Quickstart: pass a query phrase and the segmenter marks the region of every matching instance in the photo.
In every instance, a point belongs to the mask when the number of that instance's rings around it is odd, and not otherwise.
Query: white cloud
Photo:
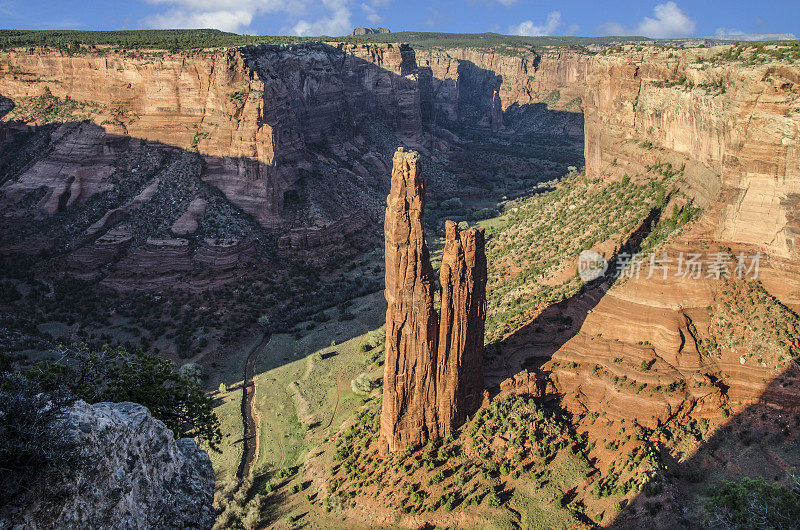
[[[540,36],[551,35],[561,24],[561,15],[560,11],[554,11],[549,13],[545,23],[541,25],[535,25],[532,20],[524,21],[518,25],[509,27],[509,33],[514,35],[529,36]]]
[[[640,23],[638,27],[638,32],[645,36],[657,38],[666,38],[692,35],[696,30],[697,21],[692,19],[679,8],[675,2],[670,1],[664,4],[657,5],[654,9],[655,18],[645,17]]]
[[[370,2],[365,2],[361,4],[361,9],[365,14],[368,21],[375,24],[382,22],[385,18],[378,12],[378,8],[386,6],[389,2],[386,0],[374,0]]]
[[[577,34],[581,27],[577,24],[572,24],[566,29],[567,30],[563,33],[568,36],[573,36]]]
[[[148,0],[149,3],[166,5],[172,7],[169,11],[149,16],[142,21],[146,27],[166,29],[167,28],[211,28],[234,32],[241,31],[249,26],[255,16],[269,13],[284,12],[297,15],[304,11],[309,0]]]
[[[689,17],[685,12],[681,10],[675,2],[671,1],[657,5],[654,9],[654,17],[644,17],[635,28],[627,28],[617,22],[607,22],[598,26],[597,33],[604,35],[640,35],[653,38],[664,38],[685,37],[694,34],[697,25],[697,21]]]
[[[233,32],[239,31],[249,26],[253,17],[253,12],[243,10],[223,11],[212,11],[192,12],[181,10],[173,10],[163,14],[153,15],[144,20],[148,27],[160,29],[185,28],[210,28]]]
[[[518,0],[495,0],[499,3],[507,7],[517,3]]]
[[[350,11],[347,6],[347,0],[322,0],[323,5],[331,11],[330,16],[320,18],[314,21],[300,20],[292,29],[293,34],[301,36],[336,36],[348,34],[352,31],[353,25],[350,19],[351,15]]]

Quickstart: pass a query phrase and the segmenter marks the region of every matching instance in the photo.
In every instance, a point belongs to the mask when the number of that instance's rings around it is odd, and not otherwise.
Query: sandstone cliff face
[[[586,129],[585,156],[588,176],[610,179],[641,175],[656,176],[659,168],[684,169],[684,188],[705,211],[698,222],[661,250],[673,257],[690,253],[708,254],[727,247],[734,255],[763,253],[759,279],[769,293],[796,310],[800,301],[800,261],[796,243],[798,229],[796,208],[800,178],[800,152],[797,147],[800,130],[800,68],[780,62],[751,66],[735,62],[712,64],[697,60],[719,53],[719,49],[675,51],[647,50],[592,57],[584,106]],[[558,348],[544,367],[569,406],[577,410],[602,411],[615,420],[635,418],[641,425],[656,426],[686,415],[714,418],[724,406],[734,412],[757,400],[786,410],[797,394],[789,385],[768,385],[786,366],[778,359],[749,360],[747,347],[728,345],[711,354],[707,345],[714,342],[715,315],[731,304],[731,285],[713,278],[687,279],[670,275],[665,278],[635,279],[615,285],[605,284],[553,309],[576,323],[571,338]],[[741,324],[756,338],[765,306],[773,303],[768,298],[743,306],[739,321],[727,316],[728,336]],[[519,344],[542,339],[522,336],[516,338]],[[775,327],[767,327],[763,334],[775,333]]]
[[[362,135],[361,123],[378,119],[406,141],[418,142],[423,132],[413,50],[403,45],[330,45],[316,44],[289,47],[265,46],[194,55],[124,54],[68,56],[57,52],[11,51],[0,54],[0,90],[3,114],[18,106],[8,119],[24,117],[24,105],[50,94],[56,108],[74,100],[85,106],[61,123],[45,125],[52,117],[30,122],[43,126],[33,131],[16,122],[0,122],[0,146],[9,162],[1,167],[0,204],[5,221],[0,237],[3,253],[34,255],[50,251],[67,254],[62,262],[71,274],[116,288],[174,286],[199,272],[213,274],[217,282],[229,281],[237,270],[258,261],[268,269],[275,264],[267,254],[279,251],[289,258],[320,260],[317,249],[349,250],[378,216],[387,184],[376,176],[388,170],[385,155]],[[277,242],[265,248],[263,230]]]
[[[284,236],[280,248],[299,252],[325,245],[337,232],[329,227],[344,224],[362,232],[380,212],[380,198],[386,193],[384,181],[374,178],[388,169],[388,158],[361,129],[365,122],[381,122],[407,144],[436,146],[436,152],[446,153],[452,138],[429,139],[428,126],[439,117],[498,131],[538,132],[582,136],[582,123],[577,112],[551,112],[548,120],[532,104],[546,100],[554,110],[569,107],[583,81],[588,56],[575,53],[507,55],[460,49],[422,53],[400,44],[309,44],[289,46],[259,46],[190,55],[150,54],[68,55],[53,51],[17,50],[0,52],[0,95],[7,106],[46,94],[89,105],[78,114],[95,124],[66,124],[52,134],[35,136],[39,146],[29,165],[21,164],[0,187],[5,215],[31,211],[26,201],[36,195],[36,211],[42,218],[82,206],[108,192],[115,192],[126,179],[114,174],[116,162],[143,141],[199,153],[204,163],[195,178],[221,191],[229,202],[270,230],[298,229]],[[177,223],[175,235],[185,236],[184,219],[191,228],[209,214],[188,204],[208,198],[195,195],[170,222]],[[24,138],[26,130],[3,124],[0,137]],[[13,246],[36,252],[46,237]],[[121,213],[117,210],[101,227],[111,231]],[[534,111],[526,121],[521,106]],[[367,214],[354,219],[356,211]],[[509,111],[514,119],[503,119]],[[102,237],[102,232],[86,236]]]
[[[139,58],[116,55],[105,57],[83,56],[66,56],[55,53],[4,52],[0,58],[6,69],[0,80],[0,93],[13,100],[40,95],[46,86],[57,97],[98,104],[94,120],[110,134],[125,135],[187,149],[195,149],[211,159],[205,179],[216,185],[236,204],[266,223],[273,221],[281,206],[281,186],[277,176],[274,124],[260,120],[267,111],[265,101],[273,105],[281,104],[280,93],[264,93],[265,86],[244,64],[244,59],[238,51],[231,51],[187,57],[166,55],[158,58]],[[280,138],[280,153],[290,160],[296,146],[287,138]],[[13,72],[24,72],[37,76],[33,83],[30,78]]]
[[[502,128],[502,114],[497,114],[498,108],[513,113],[525,108],[534,111],[530,117],[523,114],[519,129],[536,133],[561,134],[578,138],[583,137],[583,123],[580,115],[582,99],[585,91],[591,55],[567,50],[537,54],[532,52],[513,55],[467,48],[417,52],[417,60],[421,71],[431,70],[431,103],[438,115],[452,121],[464,120],[473,121],[475,112],[487,128]],[[542,106],[551,111],[549,117]]]
[[[131,403],[99,403],[91,406],[79,400],[69,411],[61,423],[80,452],[80,465],[75,469],[63,469],[63,482],[45,485],[48,491],[59,495],[43,495],[25,506],[3,506],[0,510],[0,526],[19,528],[210,528],[214,521],[213,496],[214,474],[209,457],[190,439],[174,440],[172,432],[161,422],[153,418],[145,407]]]
[[[395,153],[385,220],[386,297],[388,305],[386,320],[386,356],[381,424],[381,452],[395,452],[410,444],[420,444],[443,435],[457,427],[479,407],[483,391],[483,346],[485,311],[486,263],[482,229],[473,229],[459,233],[456,223],[449,221],[441,271],[442,299],[441,321],[434,307],[434,277],[423,232],[424,185],[418,154],[400,149]]]
[[[308,147],[319,144],[346,144],[358,122],[368,116],[382,120],[410,141],[421,136],[421,119],[413,50],[400,45],[339,45],[335,47],[319,43],[287,47],[263,46],[189,56],[171,55],[140,58],[118,55],[102,57],[9,51],[0,55],[3,70],[0,76],[0,94],[14,101],[40,95],[47,87],[55,97],[95,103],[91,118],[109,134],[130,136],[199,152],[207,164],[202,179],[220,189],[230,201],[260,221],[265,226],[279,226],[287,222],[283,197],[312,166]],[[87,138],[80,140],[89,147],[102,146],[103,138]]]
[[[794,213],[800,188],[800,111],[796,105],[800,94],[800,67],[779,63],[751,66],[735,63],[712,65],[697,60],[720,51],[712,49],[669,54],[665,51],[593,57],[585,103],[586,135],[585,156],[588,174],[595,176],[645,173],[644,166],[667,162],[677,167],[686,164],[686,175],[702,201],[714,207],[714,238],[723,241],[759,246],[778,259],[798,259],[798,221]]]

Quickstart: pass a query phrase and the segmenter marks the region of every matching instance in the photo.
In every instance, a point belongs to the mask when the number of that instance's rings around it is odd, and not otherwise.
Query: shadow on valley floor
[[[656,443],[663,467],[631,502],[623,504],[623,510],[609,527],[622,529],[655,528],[707,528],[711,526],[722,528],[780,528],[768,517],[777,505],[760,504],[757,497],[751,497],[742,508],[750,513],[752,525],[738,526],[717,518],[724,512],[707,513],[705,504],[725,480],[737,481],[743,477],[762,477],[769,483],[775,482],[791,487],[787,472],[792,468],[800,468],[800,365],[795,358],[785,370],[768,382],[758,398],[751,404],[721,423],[711,436],[701,442],[695,453],[679,455],[677,461],[662,447],[674,434],[674,423],[661,434],[661,442]],[[785,521],[783,528],[797,528],[797,520]],[[721,409],[720,414],[727,417],[726,409]],[[698,441],[702,439],[699,431],[696,435]]]
[[[20,296],[0,301],[1,325],[17,327],[21,333],[44,333],[39,326],[64,328],[53,342],[84,342],[98,346],[107,343],[158,353],[179,363],[188,361],[212,363],[219,350],[231,346],[265,314],[278,329],[306,316],[379,288],[382,260],[368,257],[378,245],[377,235],[363,230],[368,223],[339,226],[314,231],[321,241],[313,253],[294,245],[283,228],[267,228],[238,205],[242,198],[228,196],[208,181],[210,172],[226,168],[235,175],[245,165],[258,175],[266,174],[255,160],[211,157],[160,143],[109,133],[103,127],[85,122],[65,122],[33,127],[17,123],[0,123],[0,206],[5,216],[0,233],[3,286],[13,285]],[[83,146],[76,154],[73,145]]]
[[[500,341],[496,347],[496,355],[488,364],[488,371],[495,373],[494,377],[487,382],[492,392],[498,391],[500,382],[515,375],[523,370],[539,370],[559,349],[579,332],[587,316],[596,306],[605,294],[619,279],[617,268],[618,259],[622,254],[632,255],[638,252],[642,242],[650,232],[661,214],[661,208],[653,208],[624,244],[608,260],[608,269],[603,276],[585,285],[572,297],[548,306],[533,320]]]

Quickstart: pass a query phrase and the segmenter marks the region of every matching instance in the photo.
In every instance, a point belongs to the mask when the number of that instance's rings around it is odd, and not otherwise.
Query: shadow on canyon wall
[[[511,364],[512,359],[523,369],[539,370],[552,356],[558,350],[579,332],[587,316],[597,305],[605,294],[620,278],[616,269],[618,258],[621,254],[633,255],[639,251],[642,241],[646,238],[661,215],[662,210],[654,207],[624,244],[608,260],[609,268],[603,276],[586,284],[575,294],[569,298],[551,305],[546,308],[535,318],[500,341],[497,345],[498,357],[494,362],[501,361],[506,369],[506,377],[512,377],[520,371]],[[531,352],[521,359],[513,359],[517,352]],[[494,388],[495,393],[500,388]]]
[[[697,420],[674,421],[661,428],[658,441],[653,443],[663,468],[645,483],[640,493],[631,500],[622,502],[622,510],[609,527],[622,529],[706,527],[712,523],[707,521],[704,507],[708,499],[725,480],[738,480],[743,477],[763,477],[769,482],[777,482],[788,485],[787,471],[793,467],[800,468],[800,360],[791,361],[786,369],[770,380],[766,380],[756,400],[739,412],[731,415],[727,409],[719,409],[720,418],[728,418],[704,441],[705,427],[700,428]],[[591,282],[569,299],[551,305],[532,321],[498,343],[498,362],[503,363],[508,377],[515,376],[519,368],[537,371],[565,344],[579,332],[586,318],[615,282],[613,266],[621,253],[635,254],[662,211],[654,208],[624,245],[609,260],[610,268],[604,279]],[[687,434],[676,429],[687,427],[700,444],[696,451],[689,453],[671,453],[665,447],[675,436]],[[724,398],[729,389],[723,382],[714,382]],[[500,387],[493,385],[489,393],[497,393]],[[767,516],[756,508],[752,512],[759,516]]]
[[[63,341],[110,341],[110,336],[124,336],[132,347],[144,346],[142,328],[151,332],[153,340],[185,327],[189,355],[180,359],[192,359],[192,348],[202,349],[204,328],[218,328],[221,333],[247,332],[260,316],[268,314],[277,330],[302,317],[380,288],[380,272],[370,267],[369,274],[358,271],[356,260],[374,250],[378,240],[362,229],[367,222],[281,230],[265,227],[205,179],[208,166],[239,165],[241,161],[202,156],[197,153],[160,143],[107,133],[103,127],[86,122],[67,122],[34,127],[12,124],[0,125],[0,192],[2,267],[1,280],[31,284],[29,305],[12,305],[0,324],[35,331],[40,322],[62,322],[75,333],[73,324],[98,330],[96,339],[74,334],[64,335]],[[315,246],[312,253],[302,246],[312,239]],[[180,362],[175,353],[162,350],[164,354]],[[186,215],[200,202],[196,215]]]
[[[566,166],[582,160],[581,137],[565,135],[563,123],[582,123],[582,114],[549,110],[545,104],[514,106],[505,113],[510,126],[492,132],[490,115],[497,110],[493,97],[503,78],[464,60],[460,64],[460,82],[430,79],[430,96],[405,75],[419,69],[412,49],[399,75],[325,44],[312,45],[324,50],[331,67],[330,81],[336,101],[322,101],[325,90],[309,91],[306,84],[291,85],[292,75],[263,78],[287,85],[286,115],[263,116],[281,138],[300,138],[302,149],[284,156],[278,147],[273,167],[254,159],[211,156],[164,143],[109,133],[104,127],[87,122],[60,122],[36,127],[10,122],[0,124],[0,207],[5,218],[0,233],[5,277],[42,278],[56,291],[87,292],[102,286],[105,304],[75,296],[73,307],[52,307],[55,318],[78,323],[95,310],[107,319],[135,293],[183,295],[195,314],[211,291],[224,291],[220,321],[197,315],[185,317],[186,330],[235,319],[242,330],[264,313],[273,316],[277,328],[355,296],[381,289],[383,263],[379,255],[367,266],[362,257],[382,250],[382,215],[388,188],[391,154],[408,134],[409,110],[420,116],[420,137],[437,138],[437,130],[451,127],[465,137],[445,136],[448,152],[444,161],[435,141],[427,145],[426,179],[429,183],[429,198],[480,197],[480,207],[500,204],[512,190],[520,195],[532,184],[566,173]],[[449,122],[438,113],[443,105],[436,94],[456,93],[454,103],[465,115]],[[500,189],[490,177],[513,161],[513,188]],[[530,121],[557,124],[537,135],[515,127],[529,115]],[[283,221],[266,226],[256,216],[263,206],[281,214]],[[359,157],[337,151],[338,146],[360,136]],[[440,211],[441,218],[470,219],[470,204],[457,211]],[[358,158],[372,152],[383,162],[370,168]],[[418,95],[410,110],[401,100],[405,89]],[[10,112],[14,102],[0,95],[0,112]],[[180,225],[196,226],[189,232],[177,232],[172,226],[187,213]],[[187,215],[194,203],[205,203],[203,214]],[[388,100],[380,95],[387,87],[399,87]],[[333,115],[337,118],[320,130],[320,120]],[[132,321],[137,325],[153,316],[143,314]],[[308,212],[325,212],[322,222]]]

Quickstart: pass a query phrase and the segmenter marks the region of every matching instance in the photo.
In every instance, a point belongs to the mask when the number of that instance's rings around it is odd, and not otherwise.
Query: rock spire
[[[424,185],[418,154],[400,149],[395,152],[385,219],[386,298],[388,305],[386,319],[386,356],[380,440],[382,454],[400,450],[409,444],[420,444],[439,437],[456,428],[480,405],[483,391],[483,347],[485,312],[486,264],[483,229],[459,230],[455,222],[447,221],[446,238],[440,274],[442,306],[441,321],[434,305],[435,278],[423,232]]]

